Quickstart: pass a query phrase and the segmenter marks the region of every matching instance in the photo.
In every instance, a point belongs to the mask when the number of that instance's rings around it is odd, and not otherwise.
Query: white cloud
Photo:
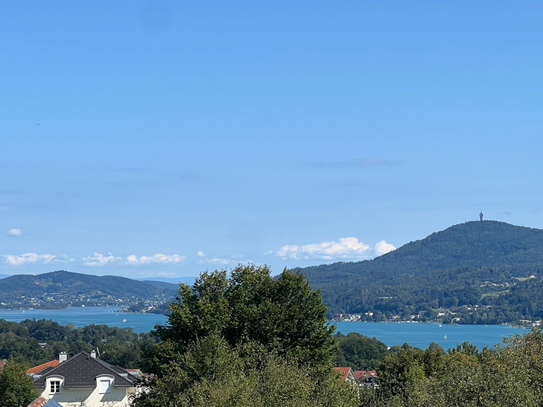
[[[304,259],[317,258],[329,260],[339,258],[362,258],[369,257],[365,254],[370,247],[354,237],[347,237],[345,238],[340,238],[338,242],[325,242],[300,246],[298,245],[286,245],[282,247],[276,253],[277,256],[285,258],[300,259]]]
[[[8,236],[21,236],[22,234],[21,229],[13,228],[14,229],[10,229],[7,233]]]
[[[38,263],[47,264],[51,262],[56,256],[48,254],[39,255],[35,253],[26,253],[20,256],[14,255],[2,255],[5,259],[5,263],[11,265],[22,265],[32,263]]]
[[[199,257],[204,257],[205,255],[206,254],[202,251],[198,251],[197,254]]]
[[[105,265],[109,263],[113,263],[121,261],[122,259],[121,257],[117,257],[110,254],[106,256],[100,253],[95,252],[93,256],[91,257],[87,257],[83,258],[83,265],[88,266],[101,266]]]
[[[131,255],[127,257],[127,263],[135,265],[142,264],[173,264],[181,262],[185,259],[185,256],[181,256],[176,254],[172,255],[167,255],[158,253],[151,256],[142,256],[138,258],[136,255]]]
[[[391,244],[387,243],[386,241],[382,240],[375,245],[374,251],[377,257],[390,252],[396,250],[396,247]]]

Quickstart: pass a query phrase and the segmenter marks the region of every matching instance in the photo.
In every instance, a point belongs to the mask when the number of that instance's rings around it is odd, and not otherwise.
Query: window
[[[99,383],[99,393],[102,394],[109,393],[110,391],[110,381],[108,380],[100,380]]]
[[[55,393],[59,393],[60,391],[60,382],[59,380],[55,380],[50,382],[50,392],[51,394]]]

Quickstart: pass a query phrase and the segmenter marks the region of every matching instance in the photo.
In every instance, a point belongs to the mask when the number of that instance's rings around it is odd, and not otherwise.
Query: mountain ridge
[[[536,263],[543,263],[543,230],[513,225],[504,222],[490,221],[473,221],[452,226],[442,231],[432,233],[425,238],[407,243],[395,250],[370,260],[365,260],[358,262],[340,262],[324,265],[307,267],[299,270],[311,270],[315,268],[322,270],[330,266],[337,264],[356,265],[357,268],[363,269],[367,267],[371,268],[375,264],[403,262],[395,265],[404,270],[408,270],[414,267],[416,261],[418,274],[429,271],[467,266],[471,267],[484,266],[492,266],[498,264],[503,264],[503,261],[518,263],[524,259],[514,259],[514,255],[520,256],[519,250],[513,251],[511,245],[505,244],[511,241],[511,232],[515,232],[513,238],[517,240],[531,234],[537,238],[530,247],[524,248],[523,252],[529,254],[531,258],[536,254]],[[475,232],[477,227],[483,236],[499,237],[498,246],[494,252],[507,255],[498,256],[488,249],[487,245],[482,244],[481,239],[473,239],[474,235],[465,231]],[[436,246],[455,243],[454,250],[448,253],[436,254]],[[475,255],[465,249],[471,247],[475,247],[480,251],[485,250],[486,258],[481,259],[481,253],[474,253],[479,256],[477,260],[466,257]],[[463,239],[467,237],[471,238],[464,241],[462,246],[458,244],[458,237]],[[504,235],[504,229],[510,232]],[[450,236],[456,236],[456,239],[451,239]],[[431,259],[428,258],[431,253]]]
[[[163,282],[144,282],[117,276],[97,276],[60,270],[36,275],[22,274],[9,276],[0,280],[0,308],[63,308],[67,306],[117,306],[127,306],[140,302],[147,303],[151,306],[157,306],[174,297],[177,291],[177,285]]]
[[[543,298],[535,293],[537,287],[543,288],[543,230],[512,225],[504,222],[490,221],[477,221],[454,225],[442,231],[433,233],[423,239],[410,242],[391,252],[374,259],[357,262],[343,262],[297,269],[306,275],[311,285],[321,290],[331,314],[385,312],[387,320],[391,315],[420,315],[420,311],[424,312],[451,307],[463,306],[490,309],[499,315],[492,320],[496,323],[543,317],[540,311],[523,309],[513,303],[526,304],[530,302],[543,305]],[[472,317],[468,318],[464,315],[465,320],[473,321]],[[531,295],[525,300],[528,291]]]

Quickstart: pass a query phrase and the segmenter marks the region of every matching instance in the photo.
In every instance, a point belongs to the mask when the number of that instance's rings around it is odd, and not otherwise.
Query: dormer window
[[[106,379],[102,379],[100,380],[99,381],[99,393],[102,394],[110,393],[111,381]]]
[[[51,381],[50,382],[50,394],[60,393],[60,385],[61,384],[60,380],[53,380]]]

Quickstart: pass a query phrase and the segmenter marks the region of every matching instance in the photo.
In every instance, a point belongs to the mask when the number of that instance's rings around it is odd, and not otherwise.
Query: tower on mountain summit
[[[479,215],[480,219],[480,221],[483,221],[483,215],[482,210]]]

